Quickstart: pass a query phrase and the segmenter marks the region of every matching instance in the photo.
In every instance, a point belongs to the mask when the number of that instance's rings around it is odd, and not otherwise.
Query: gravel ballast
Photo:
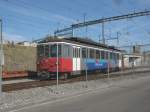
[[[2,95],[2,100],[0,103],[0,112],[7,112],[14,109],[19,108],[26,106],[32,105],[38,103],[40,103],[48,101],[53,101],[58,99],[67,97],[72,96],[78,95],[79,94],[83,94],[87,92],[96,90],[97,89],[102,89],[110,87],[116,84],[134,80],[143,77],[149,76],[149,73],[140,73],[142,74],[134,75],[122,76],[114,78],[106,79],[102,79],[87,81],[83,81],[72,83],[66,84],[62,84],[57,87],[56,85],[52,86],[41,87],[29,89],[24,90],[14,91],[6,93],[4,92]]]

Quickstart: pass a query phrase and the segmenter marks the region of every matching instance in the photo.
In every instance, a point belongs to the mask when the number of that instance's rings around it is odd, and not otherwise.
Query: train
[[[121,68],[122,64],[122,54],[121,50],[114,48],[116,47],[110,46],[106,46],[108,45],[98,43],[90,39],[75,37],[72,37],[68,38],[56,38],[50,39],[46,41],[39,42],[37,46],[37,73],[39,77],[52,78],[56,78],[58,72],[58,76],[65,79],[71,76],[82,74],[86,72],[105,72],[109,69],[111,71],[117,71]]]

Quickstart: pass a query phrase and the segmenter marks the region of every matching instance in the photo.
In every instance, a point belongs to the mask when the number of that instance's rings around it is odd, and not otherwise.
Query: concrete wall
[[[14,46],[10,45],[4,45],[4,67],[3,71],[9,72],[16,71],[36,71],[36,47],[26,46],[12,45]]]

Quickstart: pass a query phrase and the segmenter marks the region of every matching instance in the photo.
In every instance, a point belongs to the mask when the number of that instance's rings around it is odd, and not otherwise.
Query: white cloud
[[[63,16],[64,15],[54,13],[47,10],[36,9],[36,7],[31,10],[31,7],[30,6],[26,6],[22,7],[22,5],[18,6],[20,5],[16,6],[16,3],[15,6],[13,1],[12,4],[7,4],[7,2],[3,2],[9,6],[7,7],[4,6],[6,5],[0,4],[0,5],[2,8],[7,9],[7,10],[13,12],[11,13],[16,13],[21,15],[35,19],[35,18],[37,19],[41,19],[46,21],[57,22],[61,21],[66,22],[75,22],[75,20],[69,17]]]
[[[24,36],[15,34],[11,34],[3,32],[3,37],[4,41],[12,41],[16,42],[25,41],[27,40]]]
[[[59,20],[71,22],[77,22],[75,20],[61,15],[55,14],[51,16],[53,16],[53,17]]]

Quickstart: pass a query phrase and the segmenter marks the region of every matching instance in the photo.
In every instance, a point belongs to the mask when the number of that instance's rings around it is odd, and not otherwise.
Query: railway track
[[[2,91],[5,92],[15,91],[24,89],[28,89],[32,88],[41,87],[47,86],[56,85],[56,80],[33,80],[35,81],[23,82],[8,84],[6,84],[2,85]],[[85,81],[85,73],[84,75],[82,74],[81,76],[70,78],[72,79],[67,79],[65,80],[61,79],[59,80],[59,84],[71,83],[81,81]],[[93,80],[97,79],[106,78],[108,77],[107,74],[94,73],[94,76],[92,73],[92,75],[88,73],[88,80]],[[129,72],[125,73],[112,73],[114,72],[110,73],[110,78],[111,78],[123,75],[130,75],[131,73],[132,72],[128,73]],[[150,70],[146,71],[144,72],[150,72]],[[138,70],[138,72],[134,71],[136,73],[140,73]]]
[[[56,85],[56,80],[34,80],[36,81],[23,82],[8,84],[6,84],[2,85],[2,91],[5,92],[16,91],[18,90],[27,89],[39,87],[49,86]],[[61,79],[59,80],[59,84],[71,83],[80,81],[84,81],[85,80],[85,76],[81,75],[83,76],[76,77],[69,79],[65,79],[67,80]],[[92,80],[100,78],[104,78],[108,77],[101,74],[100,75],[96,74],[94,75],[90,75],[88,76],[88,80]]]

